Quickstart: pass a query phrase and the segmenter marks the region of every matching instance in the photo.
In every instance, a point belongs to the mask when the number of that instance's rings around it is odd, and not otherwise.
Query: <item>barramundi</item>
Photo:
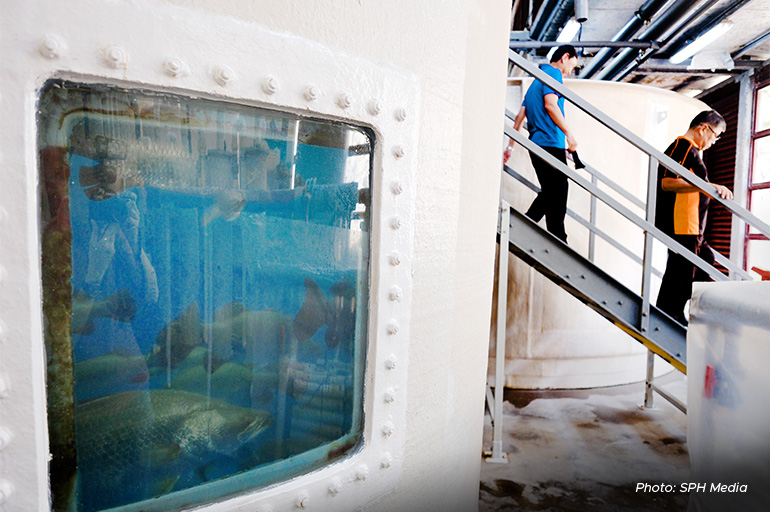
[[[250,457],[251,442],[273,422],[271,415],[265,411],[242,408],[198,394],[175,390],[153,390],[124,392],[92,400],[77,406],[75,415],[78,465],[78,510],[85,512],[110,508],[159,496],[169,492],[184,489],[208,479],[206,475],[219,464],[236,468],[239,454]]]

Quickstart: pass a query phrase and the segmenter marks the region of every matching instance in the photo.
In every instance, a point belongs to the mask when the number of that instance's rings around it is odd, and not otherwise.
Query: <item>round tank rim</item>
[[[645,84],[638,84],[623,82],[617,82],[596,80],[569,78],[564,80],[564,84],[569,88],[576,91],[584,87],[611,88],[615,89],[619,87],[633,89],[637,92],[643,91],[650,93],[658,93],[664,96],[674,96],[680,99],[684,99],[694,104],[701,105],[705,105],[701,100],[673,91]],[[519,77],[509,77],[507,80],[507,86],[523,86],[525,92],[534,78],[527,76],[521,76]]]

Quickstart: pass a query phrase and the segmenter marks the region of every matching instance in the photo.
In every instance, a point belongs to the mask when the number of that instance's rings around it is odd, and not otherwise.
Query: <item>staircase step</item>
[[[559,240],[521,213],[511,208],[509,243],[509,251],[603,316],[686,375],[686,328],[651,304],[648,329],[641,326],[642,298]]]

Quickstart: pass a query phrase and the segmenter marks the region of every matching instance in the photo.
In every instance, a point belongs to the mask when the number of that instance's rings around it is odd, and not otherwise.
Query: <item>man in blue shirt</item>
[[[567,164],[566,150],[573,152],[577,147],[577,142],[564,117],[564,99],[554,90],[538,80],[534,80],[526,93],[523,104],[514,122],[514,129],[519,130],[526,117],[530,139],[556,158]],[[564,220],[566,213],[568,190],[568,179],[565,175],[534,154],[530,154],[531,160],[541,186],[541,191],[525,214],[537,223],[545,215],[548,231],[566,243],[567,237],[564,226]],[[541,65],[540,69],[562,84],[563,78],[571,73],[577,65],[577,53],[573,45],[562,45],[553,53],[550,64]]]

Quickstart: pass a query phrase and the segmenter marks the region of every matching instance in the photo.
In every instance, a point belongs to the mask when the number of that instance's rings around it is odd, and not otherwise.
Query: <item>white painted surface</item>
[[[514,256],[509,255],[506,373],[506,386],[516,388],[587,388],[622,384],[644,380],[647,350],[638,342]],[[611,82],[567,80],[565,84],[590,103],[662,151],[679,135],[684,133],[695,115],[708,107],[698,100],[651,87]],[[570,103],[565,102],[566,119],[578,139],[578,151],[582,160],[622,186],[642,201],[646,199],[648,159],[642,153]],[[597,236],[595,259],[597,265],[630,289],[639,293],[642,273],[641,267]],[[639,256],[643,256],[643,232],[597,200],[597,225]],[[503,195],[518,211],[526,211],[535,194],[506,174],[503,184]],[[565,224],[570,246],[583,255],[588,255],[588,231],[568,216]],[[527,151],[517,144],[508,165],[534,183],[538,183]],[[588,219],[590,209],[589,194],[570,181],[568,207]],[[516,113],[531,80],[512,80],[509,86],[508,109]],[[661,244],[653,254],[654,265],[662,272],[665,268],[666,250]],[[671,371],[672,367],[657,357],[656,374]],[[653,276],[653,305],[661,279]],[[604,187],[616,200],[619,195]],[[643,218],[645,213],[632,207]],[[490,348],[490,358],[494,360],[494,352]],[[623,204],[631,204],[621,198]]]
[[[203,508],[209,511],[294,510],[303,503],[315,510],[370,510],[473,511],[477,506],[488,326],[491,304],[495,219],[497,206],[509,4],[500,0],[409,1],[178,1],[40,0],[26,3],[4,2],[0,26],[0,120],[0,160],[5,170],[0,176],[0,268],[0,371],[7,395],[0,399],[0,425],[11,436],[0,452],[0,476],[4,491],[3,511],[43,511],[48,509],[45,368],[40,301],[35,114],[36,91],[47,78],[59,77],[169,90],[344,119],[373,127],[376,131],[373,245],[370,333],[365,399],[365,448],[352,457],[304,477]],[[390,388],[399,390],[390,404],[381,399]],[[391,319],[398,323],[398,333],[386,333]],[[402,222],[398,231],[388,225],[396,215]],[[391,254],[400,254],[400,265],[392,265]],[[396,285],[399,300],[389,300]]]
[[[706,492],[691,492],[691,509],[703,512],[714,512],[724,510],[766,510],[770,504],[770,407],[770,374],[767,369],[770,358],[770,282],[724,282],[720,283],[694,283],[687,342],[688,374],[688,418],[687,435],[691,466],[691,481],[706,485]],[[712,484],[724,485],[727,490],[714,492]]]

